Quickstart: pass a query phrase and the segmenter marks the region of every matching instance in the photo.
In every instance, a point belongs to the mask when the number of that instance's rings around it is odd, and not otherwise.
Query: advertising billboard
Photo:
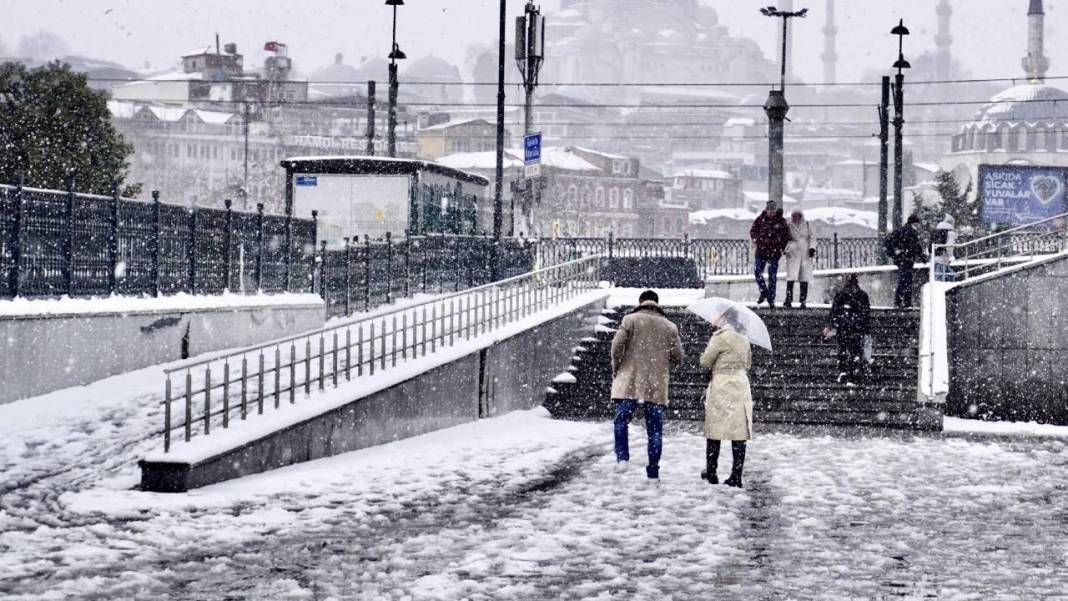
[[[390,232],[399,237],[408,229],[411,178],[406,175],[395,176],[387,175],[306,174],[293,174],[293,210],[296,217],[310,219],[312,210],[318,211],[318,238],[332,247],[342,246],[344,237],[368,235],[372,238],[379,238]]]
[[[979,192],[982,202],[982,220],[989,227],[1025,225],[1066,212],[1066,184],[1068,180],[1068,169],[1060,167],[1050,167],[1023,165],[979,165]]]

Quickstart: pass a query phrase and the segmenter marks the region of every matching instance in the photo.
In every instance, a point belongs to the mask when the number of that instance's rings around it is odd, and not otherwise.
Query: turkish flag
[[[264,49],[266,51],[277,51],[279,46],[278,42],[274,41],[270,41],[265,44]]]

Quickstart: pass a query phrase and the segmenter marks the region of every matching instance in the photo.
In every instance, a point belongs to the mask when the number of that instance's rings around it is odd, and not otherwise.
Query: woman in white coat
[[[794,288],[795,282],[800,282],[800,305],[802,309],[806,308],[806,303],[816,255],[817,239],[813,226],[805,219],[803,214],[800,210],[792,212],[789,224],[790,240],[785,250],[787,270],[787,284],[785,301],[783,306],[788,308],[792,307]]]
[[[732,466],[731,475],[724,483],[730,486],[741,488],[747,441],[752,438],[752,422],[753,402],[747,373],[751,365],[751,346],[749,340],[738,332],[740,328],[737,313],[732,309],[725,312],[715,323],[717,327],[700,359],[701,366],[712,371],[712,376],[706,391],[704,432],[706,439],[706,468],[701,477],[712,484],[718,484],[717,469],[721,440],[732,440]]]

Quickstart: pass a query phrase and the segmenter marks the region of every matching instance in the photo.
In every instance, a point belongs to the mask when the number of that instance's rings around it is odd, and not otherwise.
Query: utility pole
[[[894,126],[895,130],[894,159],[894,199],[893,220],[895,229],[903,225],[903,191],[902,187],[903,155],[903,127],[904,123],[903,110],[904,97],[903,90],[904,80],[903,69],[911,68],[911,64],[903,58],[903,37],[911,34],[900,19],[898,26],[894,27],[890,34],[899,36],[899,56],[893,67],[897,69],[893,93],[895,109]]]
[[[372,80],[367,83],[367,97],[368,101],[367,110],[367,121],[366,134],[367,138],[366,153],[369,156],[374,156],[375,152],[374,148],[375,126],[375,102],[376,82]]]
[[[504,130],[505,78],[505,62],[506,10],[507,0],[500,0],[498,60],[497,130],[496,135],[496,156],[495,179],[493,225],[493,241],[491,257],[492,264],[491,269],[493,281],[500,280],[500,249],[503,219],[502,215]]]
[[[523,15],[516,18],[516,33],[515,44],[517,65],[523,78],[525,94],[524,133],[528,135],[533,133],[533,115],[532,106],[534,93],[538,83],[538,77],[544,58],[544,20],[540,13],[540,7],[536,7],[532,0],[528,0]],[[524,178],[524,187],[525,205],[531,211],[534,204],[534,192],[536,180]],[[515,195],[513,191],[511,203],[511,221],[510,236],[515,234]]]
[[[244,147],[244,158],[242,195],[243,206],[245,211],[250,211],[248,194],[249,186],[249,131],[250,109],[249,104],[246,99],[243,106],[244,110],[243,125]]]
[[[888,158],[889,124],[890,80],[889,76],[883,76],[881,83],[881,103],[878,110],[880,125],[880,131],[879,138],[880,144],[878,226],[878,236],[880,240],[884,240],[888,232]]]
[[[387,141],[388,145],[388,155],[392,158],[396,156],[396,137],[398,82],[396,60],[406,59],[405,53],[400,50],[396,41],[397,7],[405,4],[403,0],[386,0],[385,5],[393,7],[392,46],[389,56],[390,62],[388,69],[389,79],[388,102],[389,100]]]
[[[784,124],[789,107],[785,97],[785,81],[788,40],[788,19],[793,18],[803,18],[807,16],[808,8],[797,11],[781,11],[773,7],[766,7],[759,10],[763,15],[782,19],[782,53],[780,89],[770,91],[764,107],[769,120],[769,201],[779,208],[783,208],[784,184]]]

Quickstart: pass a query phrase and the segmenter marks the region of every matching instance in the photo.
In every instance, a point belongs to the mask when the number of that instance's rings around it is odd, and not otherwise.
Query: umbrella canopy
[[[744,305],[724,298],[713,297],[701,300],[686,307],[689,311],[714,324],[726,315],[726,320],[739,333],[747,338],[751,343],[771,351],[772,345],[767,327],[760,317],[753,311]]]

